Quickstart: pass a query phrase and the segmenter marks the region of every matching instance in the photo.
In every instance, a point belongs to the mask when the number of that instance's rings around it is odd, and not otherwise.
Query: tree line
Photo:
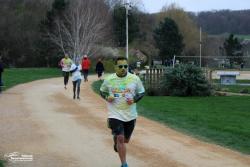
[[[126,43],[125,8],[122,0],[38,0],[34,1],[30,0],[10,0],[6,1],[2,0],[0,4],[0,56],[7,67],[46,67],[56,66],[62,56],[67,53],[75,60],[80,59],[83,54],[88,54],[91,58],[100,57],[113,57],[119,54],[118,48],[124,48]],[[174,4],[169,5],[162,8],[161,12],[154,14],[143,13],[138,6],[139,1],[135,0],[131,3],[128,16],[129,22],[129,41],[130,47],[140,51],[147,56],[148,65],[152,59],[162,59],[160,60],[172,59],[174,55],[191,56],[195,56],[199,55],[199,27],[196,22],[198,17],[189,14],[179,7]],[[209,42],[204,32],[203,37],[204,44],[203,47],[204,55],[211,54],[208,52],[217,47],[208,47],[213,41]]]
[[[124,35],[120,37],[118,34],[123,33],[124,25],[121,21],[122,17],[117,17],[118,14],[124,12],[124,8],[121,0],[38,0],[34,1],[28,0],[12,0],[4,1],[0,0],[0,57],[7,67],[24,67],[57,66],[58,61],[66,52],[75,60],[79,59],[84,54],[91,56],[97,56],[104,52],[108,55],[116,54],[111,48],[124,45],[123,39]],[[138,30],[137,22],[132,19],[134,15],[130,15],[130,42],[136,34],[133,33],[135,28],[138,33]]]
[[[220,34],[224,33],[243,34],[250,34],[250,23],[249,25],[250,19],[250,10],[241,10],[237,11],[225,10],[220,10],[218,11],[211,11],[201,12],[196,15],[195,13],[190,13],[190,14],[197,24],[203,28],[208,34]]]

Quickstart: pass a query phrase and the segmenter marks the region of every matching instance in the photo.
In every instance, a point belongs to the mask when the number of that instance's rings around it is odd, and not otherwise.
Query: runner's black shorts
[[[69,77],[70,73],[71,72],[62,71],[63,78],[64,77]]]
[[[112,131],[112,135],[116,136],[119,135],[124,135],[125,139],[129,140],[131,136],[134,129],[136,123],[136,119],[132,120],[128,122],[126,122],[116,119],[112,118],[108,118],[108,126]]]

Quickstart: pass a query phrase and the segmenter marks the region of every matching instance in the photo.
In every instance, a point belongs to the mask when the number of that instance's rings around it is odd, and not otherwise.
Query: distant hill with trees
[[[203,30],[209,34],[221,34],[225,33],[242,34],[250,34],[250,9],[248,10],[237,10],[239,11],[225,10],[211,11],[201,12],[197,14],[193,13],[190,13],[191,16],[196,23],[203,28]]]

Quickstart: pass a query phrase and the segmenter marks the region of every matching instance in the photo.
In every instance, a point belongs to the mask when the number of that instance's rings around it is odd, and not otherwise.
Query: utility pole
[[[130,5],[128,2],[128,0],[126,0],[125,4],[126,12],[126,58],[129,59],[128,52],[128,12]]]
[[[200,26],[200,69],[201,67],[201,51],[202,43],[202,39],[201,34],[202,36],[202,30]]]
[[[174,55],[174,57],[172,61],[173,61],[173,69],[175,66],[176,55]]]

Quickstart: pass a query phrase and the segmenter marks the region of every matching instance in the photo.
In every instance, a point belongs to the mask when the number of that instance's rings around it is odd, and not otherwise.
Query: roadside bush
[[[174,68],[169,68],[166,73],[163,80],[162,85],[164,91],[173,96],[207,96],[211,95],[212,89],[212,88],[202,71],[201,69],[193,65],[187,64],[181,64]]]
[[[215,91],[222,91],[222,89],[220,85],[213,85],[214,92]]]
[[[221,88],[221,90],[219,91],[225,92],[229,92],[229,88]]]
[[[250,91],[246,88],[245,88],[239,91],[241,92],[238,93],[248,94],[249,92]]]
[[[111,58],[110,60],[104,60],[103,62],[106,74],[107,73],[114,73],[115,69],[114,71],[114,62]]]

